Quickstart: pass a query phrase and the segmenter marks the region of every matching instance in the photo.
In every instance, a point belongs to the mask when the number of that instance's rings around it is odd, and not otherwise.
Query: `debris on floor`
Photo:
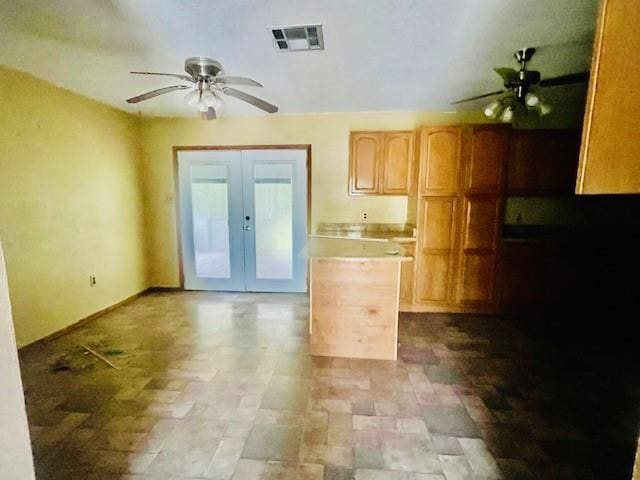
[[[68,355],[64,355],[60,357],[59,357],[50,367],[53,372],[55,372],[71,370],[71,366],[70,362],[69,357]]]
[[[85,345],[81,345],[85,350],[111,367],[118,370],[121,368],[111,362],[111,361],[101,354],[93,349]]]
[[[110,348],[103,353],[108,356],[121,355],[125,352],[124,351],[120,349],[116,348]]]
[[[118,356],[126,354],[123,350],[115,347],[95,346],[80,345],[79,347],[65,353],[53,361],[50,365],[51,372],[78,371],[88,369],[92,369],[96,366],[96,362],[91,359],[95,358],[106,364],[113,369],[119,370],[122,369],[107,358],[107,356]]]

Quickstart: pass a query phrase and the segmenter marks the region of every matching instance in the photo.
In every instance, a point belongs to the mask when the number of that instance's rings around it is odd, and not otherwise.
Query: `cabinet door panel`
[[[457,294],[457,302],[463,305],[467,304],[486,306],[490,306],[494,299],[495,271],[499,225],[500,198],[493,196],[466,196],[464,200],[463,209],[462,242],[460,254]]]
[[[575,189],[575,179],[579,154],[579,145],[580,139],[578,130],[514,130],[511,135],[507,172],[507,193],[514,195],[553,195],[570,194]]]
[[[453,224],[457,199],[454,197],[423,197],[421,201],[423,211],[422,220],[422,232],[421,245],[423,248],[444,250],[452,248],[453,238]]]
[[[417,258],[416,301],[421,303],[436,302],[446,303],[450,296],[449,292],[453,279],[453,256],[457,197],[437,197],[421,197],[419,206],[420,210],[421,227],[420,241]]]
[[[502,172],[508,150],[509,140],[509,131],[503,128],[491,126],[492,127],[473,127],[470,134],[469,153],[466,169],[466,181],[465,188],[467,192],[488,193],[498,193],[502,188]]]
[[[575,181],[579,156],[579,149],[580,141],[579,132],[572,130],[554,130],[548,131],[542,130],[537,132],[536,136],[538,140],[536,149],[537,157],[534,161],[534,168],[537,172],[535,189],[537,194],[571,194],[575,189]]]
[[[420,303],[437,302],[446,303],[449,297],[448,293],[449,289],[451,273],[451,268],[450,253],[434,253],[432,254],[423,252],[420,256],[418,266],[419,275],[416,284],[416,301]]]
[[[464,208],[465,216],[463,230],[463,248],[468,249],[496,249],[499,208],[499,203],[498,199],[493,197],[485,198],[467,197],[464,201],[465,203]]]
[[[537,189],[536,181],[535,158],[532,154],[535,150],[536,142],[535,136],[532,131],[514,130],[511,135],[509,155],[507,171],[507,192],[514,195],[523,194],[530,194]]]
[[[423,129],[421,135],[421,151],[422,173],[420,181],[420,194],[450,194],[456,192],[459,184],[458,179],[460,162],[462,130],[460,127],[447,127],[442,129],[430,128]]]
[[[379,185],[380,162],[381,154],[381,140],[382,134],[375,132],[359,132],[351,134],[350,175],[350,193],[354,194],[371,193],[377,193]]]
[[[489,305],[493,302],[495,278],[495,269],[496,257],[495,252],[483,253],[463,253],[460,271],[460,276],[457,303],[464,304],[476,304]]]
[[[414,136],[413,132],[395,132],[393,133],[385,133],[384,138],[384,164],[383,187],[382,192],[388,194],[397,194],[408,195],[411,189],[411,185],[413,158],[413,142]]]
[[[401,262],[400,294],[400,302],[402,303],[409,304],[413,302],[413,293],[415,257],[415,252],[416,248],[415,244],[408,243],[401,245],[404,247],[406,255],[414,257],[414,260]]]

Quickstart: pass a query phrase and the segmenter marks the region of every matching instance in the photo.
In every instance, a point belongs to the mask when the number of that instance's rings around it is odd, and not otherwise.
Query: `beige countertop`
[[[330,238],[343,238],[369,240],[383,242],[391,241],[398,243],[408,243],[416,241],[415,233],[415,229],[412,225],[400,224],[359,224],[337,223],[320,223],[314,235],[315,237]]]
[[[313,259],[355,259],[370,260],[393,261],[403,261],[410,260],[412,257],[405,256],[405,252],[403,247],[397,243],[389,241],[376,241],[351,238],[329,238],[322,236],[309,235],[307,244],[300,254],[302,257]]]
[[[408,234],[404,235],[400,232],[360,232],[338,231],[320,231],[313,235],[318,238],[350,239],[358,239],[370,241],[385,242],[391,241],[398,243],[406,243],[415,242],[416,238]]]

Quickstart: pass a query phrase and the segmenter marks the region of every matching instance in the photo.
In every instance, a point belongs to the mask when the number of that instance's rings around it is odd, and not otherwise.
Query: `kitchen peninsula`
[[[405,256],[403,247],[394,242],[339,238],[326,238],[310,236],[303,255],[310,259],[310,352],[315,355],[392,360],[397,360],[399,292],[401,262],[410,259]]]

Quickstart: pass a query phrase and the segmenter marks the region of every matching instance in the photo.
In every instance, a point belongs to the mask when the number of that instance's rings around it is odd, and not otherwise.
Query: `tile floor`
[[[399,362],[312,357],[308,354],[307,299],[304,295],[175,292],[148,294],[48,344],[31,347],[20,353],[38,479],[329,479],[333,480],[584,479],[627,479],[630,471],[638,422],[638,377],[618,364],[552,347],[548,341],[531,338],[502,319],[464,315],[406,314],[401,316]],[[108,357],[122,369],[116,370],[82,352],[82,343],[113,354]],[[56,364],[69,370],[53,371],[51,367],[64,353],[68,358]]]

